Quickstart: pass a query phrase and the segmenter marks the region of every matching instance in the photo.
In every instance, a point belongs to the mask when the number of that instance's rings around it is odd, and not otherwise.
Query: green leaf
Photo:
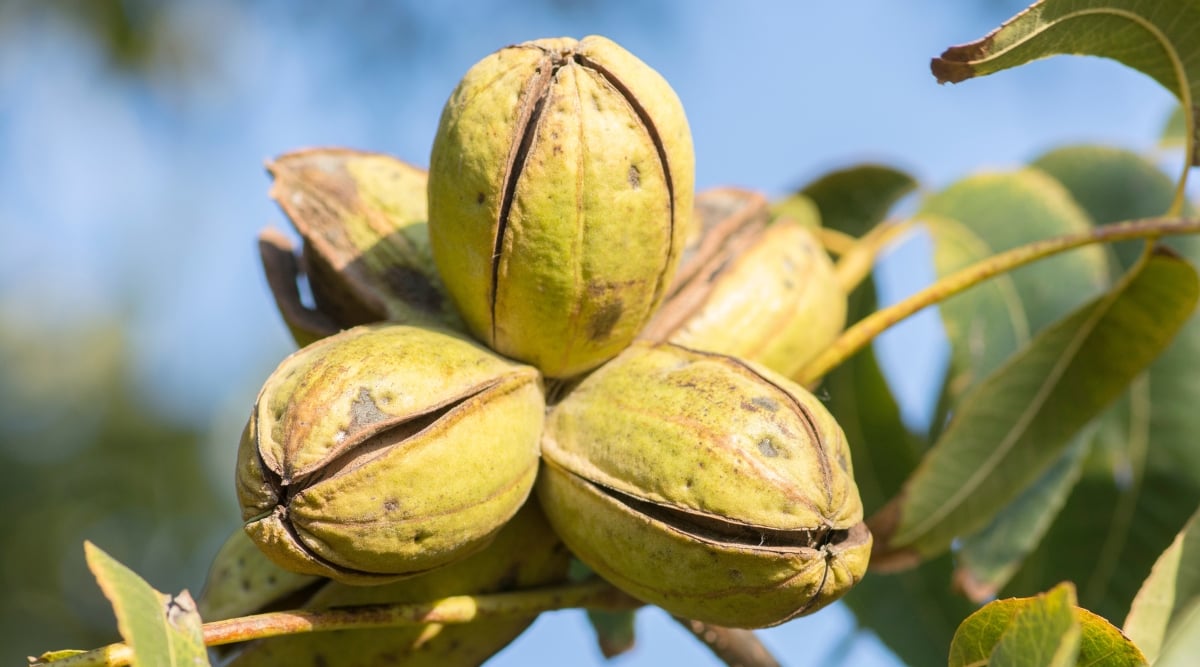
[[[1191,608],[1184,612],[1180,621],[1177,626],[1167,639],[1160,657],[1155,663],[1155,667],[1191,667],[1195,665],[1197,656],[1200,655],[1200,604],[1193,604]]]
[[[819,208],[823,225],[855,236],[863,235],[884,219],[898,201],[916,189],[918,184],[911,175],[892,167],[874,164],[864,164],[831,172],[803,187],[798,193],[811,199]],[[778,207],[786,206],[788,199],[774,205]]]
[[[939,308],[951,348],[951,371],[947,384],[952,400],[958,397],[980,379],[990,374],[1041,330],[1104,289],[1109,283],[1108,263],[1102,247],[1090,246],[1018,269],[945,301]],[[1026,169],[1013,172],[980,174],[964,179],[926,200],[917,216],[926,221],[934,243],[934,262],[940,277],[996,254],[1042,238],[1090,230],[1091,221],[1061,184],[1038,170]]]
[[[1055,178],[1067,189],[1096,225],[1102,225],[1131,220],[1161,216],[1170,208],[1175,190],[1175,183],[1153,163],[1137,153],[1124,149],[1093,145],[1074,145],[1053,150],[1037,158],[1032,164]],[[1113,246],[1122,266],[1130,267],[1139,255],[1144,245],[1139,241],[1127,241]],[[1174,239],[1167,239],[1167,245],[1174,245]]]
[[[1195,433],[1200,432],[1200,412],[1194,408],[1200,392],[1200,316],[1194,314],[1164,353],[1149,368],[1147,381],[1133,385],[1131,393],[1100,419],[1092,449],[1084,463],[1081,479],[1036,551],[1029,558],[1006,590],[1019,594],[1042,590],[1064,579],[1076,580],[1081,604],[1111,619],[1122,619],[1154,561],[1171,542],[1200,501],[1200,451],[1195,446]],[[1123,150],[1080,146],[1056,150],[1038,158],[1036,164],[1059,179],[1098,222],[1107,223],[1138,216],[1162,214],[1171,201],[1172,181],[1141,156]],[[1200,236],[1180,236],[1160,241],[1195,262],[1200,261]],[[1126,264],[1141,251],[1140,242],[1117,251]]]
[[[1041,0],[1003,24],[999,29],[974,42],[949,48],[930,65],[939,82],[956,82],[1018,66],[1037,59],[1060,54],[1092,55],[1111,58],[1150,76],[1172,92],[1189,108],[1200,102],[1200,44],[1195,31],[1200,22],[1200,0]],[[1195,112],[1190,119],[1195,131]]]
[[[964,539],[956,555],[955,587],[977,603],[992,598],[1011,578],[1028,554],[1034,550],[1060,510],[1081,473],[1083,461],[1090,450],[1090,438],[1083,434],[1074,438],[1064,454],[1030,487],[1005,508],[982,530]]]
[[[1134,667],[1147,664],[1145,659],[1136,646],[1104,619],[1075,605],[1075,589],[1070,583],[1063,583],[1047,593],[1031,598],[1012,598],[989,603],[966,619],[956,631],[951,645],[949,667],[1016,665],[1086,665],[1090,667]]]
[[[965,397],[945,432],[904,486],[902,493],[870,519],[878,550],[872,564],[901,563],[942,553],[955,537],[979,530],[1056,460],[1075,433],[1120,395],[1127,385],[1163,350],[1194,308],[1199,290],[1196,273],[1185,260],[1161,250],[1130,272],[1116,288],[1044,331],[1027,347]]]
[[[186,591],[173,598],[157,591],[135,573],[89,542],[85,542],[85,556],[89,567],[105,595],[113,605],[121,635],[133,651],[135,664],[169,667],[195,667],[209,665],[201,627],[201,621],[191,597]]]
[[[1124,625],[1124,632],[1137,643],[1151,661],[1157,658],[1165,638],[1179,625],[1186,611],[1200,603],[1200,510],[1197,510],[1171,545],[1159,558],[1136,596]]]

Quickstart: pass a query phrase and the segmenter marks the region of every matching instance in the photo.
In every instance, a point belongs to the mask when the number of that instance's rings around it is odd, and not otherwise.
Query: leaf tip
[[[982,604],[996,598],[999,588],[993,583],[980,579],[970,569],[963,567],[955,568],[952,580],[952,587],[958,593],[964,596],[976,604]]]
[[[931,59],[930,64],[931,71],[939,84],[957,83],[975,76],[974,68],[968,63],[954,61],[946,59],[946,54],[950,53],[949,49],[943,56]]]

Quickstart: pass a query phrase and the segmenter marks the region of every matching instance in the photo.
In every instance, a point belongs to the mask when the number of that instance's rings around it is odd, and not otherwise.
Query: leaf
[[[1027,342],[1030,336],[1107,285],[1110,262],[1103,247],[1093,246],[1016,271],[946,302],[941,309],[952,351],[951,370],[940,405],[951,410],[962,393]],[[1051,235],[1087,231],[1093,221],[1070,189],[1036,168],[1009,173],[987,174],[963,180],[926,202],[925,211],[950,217],[963,224],[933,224],[936,269],[943,275],[998,251],[1033,242]],[[955,574],[956,586],[978,603],[995,596],[1018,569],[1023,559],[1037,546],[1078,479],[1084,455],[1090,446],[1087,433],[1079,434],[1068,451],[1076,453],[1062,459],[994,518],[980,534],[964,537]],[[1062,152],[1050,158],[1048,166],[1082,163],[1091,155]],[[1172,187],[1168,181],[1166,204],[1143,217],[1158,214],[1169,205]],[[1071,182],[1090,183],[1088,174]],[[1100,207],[1107,212],[1113,202],[1103,201]],[[1131,244],[1135,257],[1142,244]]]
[[[951,368],[948,388],[952,399],[959,396],[980,379],[987,376],[1042,329],[1104,289],[1109,283],[1108,264],[1102,247],[1090,246],[1023,267],[945,301],[940,308],[951,350]],[[917,216],[925,220],[933,239],[935,268],[941,277],[998,253],[1042,238],[1090,230],[1091,221],[1062,185],[1039,170],[1025,169],[1013,172],[979,174],[958,182],[924,202]]]
[[[173,598],[157,591],[135,573],[89,542],[85,542],[85,555],[88,565],[105,595],[113,605],[120,633],[132,650],[135,664],[177,667],[194,667],[209,664],[201,628],[201,621],[191,597],[186,591]]]
[[[918,184],[909,174],[888,166],[872,164],[865,164],[831,172],[802,188],[800,194],[812,200],[821,212],[822,225],[855,236],[863,235],[884,219],[899,200],[915,190]],[[780,207],[786,206],[788,199],[774,205]]]
[[[1150,660],[1157,658],[1165,638],[1179,626],[1186,611],[1200,603],[1200,510],[1196,511],[1173,542],[1159,558],[1136,596],[1124,625],[1124,632],[1139,645]]]
[[[1174,255],[1160,250],[1128,274],[1116,288],[1051,327],[963,399],[950,425],[904,486],[902,493],[870,519],[878,550],[872,564],[899,565],[943,552],[955,537],[977,531],[1052,464],[1076,432],[1111,402],[1162,351],[1195,307],[1199,285],[1191,265]]]
[[[1090,55],[1111,58],[1150,76],[1172,92],[1189,108],[1200,101],[1200,44],[1195,29],[1200,25],[1200,0],[1041,0],[984,37],[972,43],[952,47],[931,62],[931,68],[939,82],[956,82],[1018,66],[1037,59],[1060,54]],[[1196,115],[1194,111],[1190,120],[1196,133]],[[1193,155],[1193,164],[1200,155]]]
[[[956,632],[951,645],[949,667],[1016,665],[1086,665],[1090,667],[1133,667],[1147,664],[1145,659],[1136,646],[1104,619],[1075,605],[1075,589],[1070,583],[1063,583],[1047,593],[1031,598],[1013,598],[995,601],[984,606],[965,620]]]
[[[1037,158],[1032,164],[1059,181],[1086,212],[1096,226],[1163,215],[1171,206],[1175,188],[1175,183],[1153,163],[1135,152],[1123,149],[1096,145],[1076,145],[1055,149]],[[1130,267],[1139,255],[1145,243],[1139,241],[1127,241],[1113,246],[1122,266]],[[1166,244],[1176,247],[1174,239],[1167,239]]]
[[[1047,667],[1069,667],[1075,664],[1078,655],[1081,629],[1074,613],[1075,600],[1074,589],[1070,584],[1062,584],[1044,595],[1039,596],[1015,615],[992,650],[989,664],[995,667],[1013,667],[1035,665]]]
[[[1147,372],[1148,380],[1132,387],[1132,393],[1100,419],[1091,452],[1085,459],[1081,478],[1045,537],[1006,589],[1019,594],[1045,589],[1063,579],[1075,580],[1082,605],[1112,619],[1124,619],[1134,596],[1155,561],[1180,530],[1200,500],[1200,449],[1195,447],[1195,433],[1200,432],[1200,412],[1194,408],[1200,392],[1200,315],[1195,314]],[[1127,151],[1089,147],[1072,147],[1051,152],[1037,160],[1038,166],[1058,177],[1095,219],[1107,223],[1133,214],[1160,213],[1169,205],[1172,181],[1146,160]],[[1195,262],[1200,260],[1200,236],[1180,236],[1160,241]],[[1120,254],[1125,262],[1141,248],[1136,244]]]
[[[1184,613],[1176,628],[1167,639],[1160,657],[1155,663],[1155,667],[1192,667],[1196,662],[1196,658],[1200,653],[1200,604],[1195,604]]]
[[[1090,450],[1090,439],[1085,436],[1074,438],[1064,454],[1031,486],[1006,507],[982,530],[964,539],[956,555],[954,578],[955,587],[974,601],[981,602],[991,598],[1008,582],[1024,560],[1036,547],[1064,503],[1081,473],[1083,461]]]

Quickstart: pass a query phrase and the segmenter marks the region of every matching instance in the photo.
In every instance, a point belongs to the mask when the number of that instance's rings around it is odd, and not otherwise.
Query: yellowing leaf
[[[949,659],[949,667],[1000,667],[1004,665],[1059,667],[1082,665],[1089,667],[1138,667],[1148,664],[1138,648],[1103,618],[1075,605],[1075,591],[1073,585],[1064,582],[1047,593],[1030,598],[1010,598],[989,603],[964,620],[958,629],[951,644]]]

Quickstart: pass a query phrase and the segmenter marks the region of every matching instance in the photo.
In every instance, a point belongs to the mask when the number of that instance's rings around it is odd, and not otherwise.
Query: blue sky
[[[1088,58],[1058,58],[958,86],[937,86],[927,62],[947,46],[975,39],[1021,8],[1021,2],[928,0],[831,3],[612,2],[581,6],[547,0],[516,5],[498,2],[401,5],[407,26],[374,25],[371,16],[335,22],[325,10],[283,21],[272,3],[184,2],[165,15],[162,34],[200,55],[197,70],[185,78],[161,71],[144,80],[112,71],[95,47],[68,26],[47,19],[0,27],[0,317],[7,325],[35,330],[105,318],[129,324],[136,375],[146,397],[172,413],[214,429],[208,474],[224,488],[242,419],[261,381],[291,347],[257,266],[255,235],[264,224],[287,225],[267,196],[264,159],[303,146],[340,145],[389,152],[424,167],[441,107],[454,84],[473,62],[505,44],[546,36],[605,33],[666,75],[685,103],[696,143],[698,188],[735,184],[779,195],[833,168],[877,160],[910,170],[931,190],[975,170],[1014,167],[1053,145],[1101,141],[1143,150],[1153,145],[1174,100],[1151,80],[1111,62]],[[840,606],[764,634],[787,664],[890,664],[887,651],[866,633],[848,637],[853,618]],[[931,372],[944,362],[936,316],[932,311],[880,339],[883,360],[910,420],[919,421],[928,411]],[[494,665],[601,664],[580,613],[546,615]],[[660,611],[641,614],[642,646],[619,665],[716,664]],[[928,281],[927,249],[920,238],[888,257],[879,273],[883,298],[893,300]]]

